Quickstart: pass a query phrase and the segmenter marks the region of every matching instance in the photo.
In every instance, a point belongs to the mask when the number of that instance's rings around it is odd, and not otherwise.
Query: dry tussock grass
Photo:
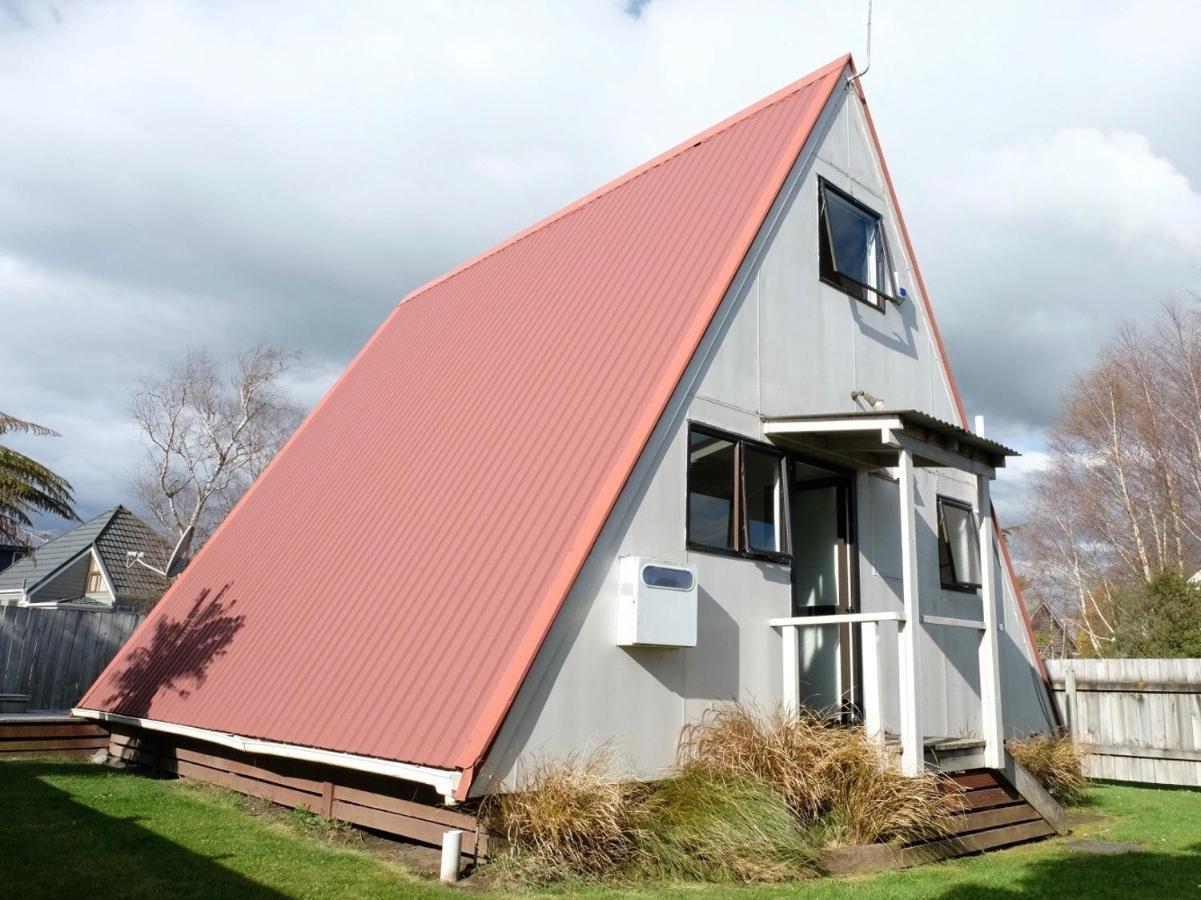
[[[821,827],[828,843],[857,844],[894,840],[910,841],[941,836],[953,831],[955,814],[962,810],[960,795],[948,790],[945,778],[932,774],[906,779],[860,728],[845,727],[807,711],[793,712],[778,708],[766,713],[744,705],[727,705],[711,709],[701,720],[685,729],[680,748],[681,761],[717,772],[735,773],[762,780],[782,795],[802,825]]]
[[[1089,780],[1082,774],[1082,756],[1078,747],[1068,735],[1039,734],[1025,739],[1011,739],[1007,745],[1009,751],[1017,761],[1059,801],[1066,804],[1078,803],[1082,798]]]
[[[842,727],[810,713],[760,712],[743,705],[718,706],[683,733],[677,769],[673,776],[650,785],[613,780],[614,754],[607,748],[558,760],[539,760],[519,774],[519,790],[491,798],[485,809],[491,828],[505,834],[512,851],[501,867],[502,875],[519,882],[656,878],[720,881],[781,881],[804,877],[816,871],[818,844],[856,844],[936,838],[952,831],[963,801],[939,775],[905,778],[859,728]]]
[[[628,868],[638,851],[640,805],[637,785],[612,780],[613,752],[605,746],[587,754],[573,754],[561,759],[538,759],[519,774],[519,790],[490,798],[485,812],[493,827],[504,835],[516,852],[507,862],[519,879],[539,882],[571,878],[603,877]]]

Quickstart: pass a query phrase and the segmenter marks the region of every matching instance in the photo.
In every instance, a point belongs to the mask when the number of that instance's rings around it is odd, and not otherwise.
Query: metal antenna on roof
[[[866,28],[867,33],[866,38],[866,44],[865,65],[863,70],[849,77],[847,81],[848,86],[860,79],[867,74],[871,64],[871,40],[872,18],[872,0],[868,0],[868,10]]]

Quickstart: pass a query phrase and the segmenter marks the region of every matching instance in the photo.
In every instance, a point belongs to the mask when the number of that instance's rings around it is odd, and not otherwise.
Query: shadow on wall
[[[272,900],[286,896],[225,867],[226,853],[209,856],[183,847],[139,823],[138,818],[111,816],[79,801],[50,782],[61,779],[88,786],[89,795],[102,790],[99,782],[115,778],[137,778],[127,773],[115,773],[101,766],[28,761],[3,762],[4,815],[0,820],[0,838],[5,850],[0,870],[4,896],[25,898],[92,897],[250,898],[254,900]],[[217,846],[234,841],[218,837]]]
[[[852,298],[847,298],[859,332],[866,338],[875,342],[888,349],[916,360],[919,356],[915,338],[918,326],[916,305],[917,297],[913,297],[896,306],[889,301],[884,301],[887,316],[881,316],[880,312],[861,302]],[[895,322],[899,317],[902,327],[893,329],[891,333],[880,328],[878,324]]]
[[[1008,900],[1021,897],[1085,897],[1095,900],[1106,898],[1125,900],[1134,897],[1181,897],[1195,895],[1201,871],[1201,844],[1188,846],[1183,853],[1137,852],[1111,856],[1067,853],[1062,855],[1026,861],[1006,885],[978,883],[959,884],[935,896],[942,900]]]
[[[224,653],[244,622],[244,616],[229,614],[237,601],[224,601],[232,585],[226,584],[213,597],[209,588],[201,590],[184,618],[175,620],[163,616],[154,622],[154,631],[148,643],[138,647],[130,653],[127,665],[118,673],[116,689],[105,701],[111,711],[122,715],[146,717],[156,696],[163,691],[172,691],[182,698],[189,696],[191,689],[203,683],[208,666]]]

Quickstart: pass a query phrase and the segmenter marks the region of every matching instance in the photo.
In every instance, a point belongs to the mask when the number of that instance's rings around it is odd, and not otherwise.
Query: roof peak
[[[412,301],[432,288],[449,280],[489,258],[570,215],[654,169],[701,145],[716,136],[758,114],[848,65],[855,71],[851,53],[846,53],[795,81],[657,155],[517,233],[409,292],[398,302],[398,306]]]

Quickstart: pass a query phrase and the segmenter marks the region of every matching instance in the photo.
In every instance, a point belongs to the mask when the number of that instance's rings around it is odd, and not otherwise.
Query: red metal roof
[[[574,579],[807,137],[850,60],[844,57],[632,172],[408,296],[401,302],[79,705],[86,708],[309,746],[469,772],[485,753]]]

